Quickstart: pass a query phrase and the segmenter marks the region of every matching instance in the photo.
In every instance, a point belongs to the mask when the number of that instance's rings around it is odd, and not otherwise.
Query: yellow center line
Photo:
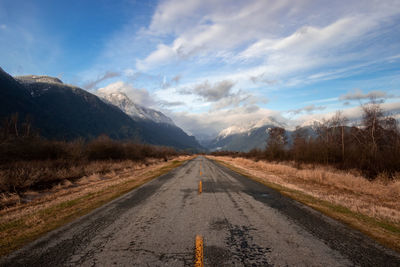
[[[199,181],[198,189],[198,193],[201,194],[202,192],[202,181]]]
[[[203,267],[204,265],[203,245],[203,240],[202,236],[198,235],[196,235],[196,249],[195,254],[196,252],[195,263],[195,267]]]

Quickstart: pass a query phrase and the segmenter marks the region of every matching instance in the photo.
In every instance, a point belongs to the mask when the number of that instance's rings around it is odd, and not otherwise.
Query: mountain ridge
[[[112,104],[120,108],[124,112],[128,115],[137,120],[138,119],[150,120],[159,123],[165,123],[175,125],[171,118],[168,117],[161,112],[153,109],[142,106],[134,102],[124,93],[119,91],[111,92],[105,92],[100,89],[97,91],[97,95],[108,103]]]
[[[245,126],[231,126],[221,131],[211,142],[207,143],[207,148],[213,151],[217,151],[221,150],[232,151],[248,152],[252,149],[265,149],[267,141],[269,136],[268,132],[270,128],[276,127],[280,127],[285,128],[285,124],[277,122],[276,120],[272,120],[269,118],[250,123]],[[312,125],[308,125],[300,127],[306,129],[308,136],[314,136],[315,130]],[[293,142],[292,137],[295,130],[286,130],[286,133],[288,140],[289,145]]]
[[[188,135],[180,128],[162,123],[134,120],[128,115],[115,105],[107,104],[97,96],[78,87],[65,84],[57,78],[39,75],[32,75],[13,77],[0,68],[0,117],[4,118],[18,112],[20,119],[30,115],[33,119],[33,127],[40,130],[40,134],[46,138],[60,140],[72,140],[77,138],[92,139],[103,134],[107,135],[114,139],[123,140],[135,140],[145,143],[174,147],[180,149],[195,151],[204,149],[194,137]]]

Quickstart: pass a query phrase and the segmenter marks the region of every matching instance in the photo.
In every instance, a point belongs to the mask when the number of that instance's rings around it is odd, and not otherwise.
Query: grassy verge
[[[400,224],[380,218],[376,218],[360,213],[351,210],[344,206],[321,199],[296,189],[289,188],[279,184],[268,181],[268,180],[257,177],[251,174],[244,169],[234,166],[221,160],[215,160],[220,164],[225,166],[240,174],[265,185],[278,191],[282,194],[315,209],[330,217],[340,221],[364,233],[383,245],[400,253]]]
[[[186,160],[174,160],[158,167],[152,168],[147,171],[142,172],[139,176],[132,179],[123,180],[119,183],[115,183],[98,191],[85,194],[77,198],[68,200],[48,207],[44,209],[38,209],[12,220],[4,221],[0,223],[0,256],[6,255],[13,251],[34,240],[48,232],[72,221],[77,218],[86,214],[95,209],[157,177],[168,172],[184,163]]]

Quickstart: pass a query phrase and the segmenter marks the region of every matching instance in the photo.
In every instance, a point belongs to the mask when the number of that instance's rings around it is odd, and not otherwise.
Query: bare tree
[[[268,130],[269,137],[268,137],[267,141],[266,152],[267,158],[271,159],[272,160],[279,160],[283,158],[285,152],[284,149],[288,142],[287,143],[287,138],[285,129],[280,127],[273,127]]]
[[[297,161],[303,161],[308,160],[306,155],[308,150],[309,150],[309,137],[307,131],[307,129],[303,127],[297,126],[296,129],[293,134],[293,144],[291,148],[292,155],[294,160]]]
[[[348,122],[348,119],[344,116],[343,115],[342,111],[337,111],[335,115],[329,120],[330,127],[333,132],[334,140],[338,146],[339,144],[341,148],[341,159],[343,163],[345,159],[345,128]]]

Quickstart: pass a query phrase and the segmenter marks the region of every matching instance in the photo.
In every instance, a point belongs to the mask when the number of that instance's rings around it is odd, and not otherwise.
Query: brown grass
[[[39,191],[27,191],[21,196],[14,194],[3,194],[0,199],[1,202],[8,202],[9,206],[0,210],[0,256],[8,253],[39,237],[45,233],[71,221],[76,218],[85,214],[96,208],[137,187],[148,181],[161,175],[180,165],[185,161],[191,158],[187,156],[181,156],[167,162],[163,160],[152,160],[151,164],[145,164],[129,161],[109,163],[109,172],[103,174],[95,173],[91,175],[83,177],[72,182],[69,180],[64,180],[50,189]],[[107,166],[94,166],[92,168],[104,168]]]
[[[250,177],[276,189],[287,195],[323,212],[335,218],[345,222],[360,230],[386,245],[400,251],[400,202],[400,180],[389,181],[383,177],[372,182],[359,175],[326,167],[320,167],[304,166],[300,169],[296,168],[290,163],[285,164],[251,160],[242,158],[220,157],[210,157],[209,158],[216,160]]]

